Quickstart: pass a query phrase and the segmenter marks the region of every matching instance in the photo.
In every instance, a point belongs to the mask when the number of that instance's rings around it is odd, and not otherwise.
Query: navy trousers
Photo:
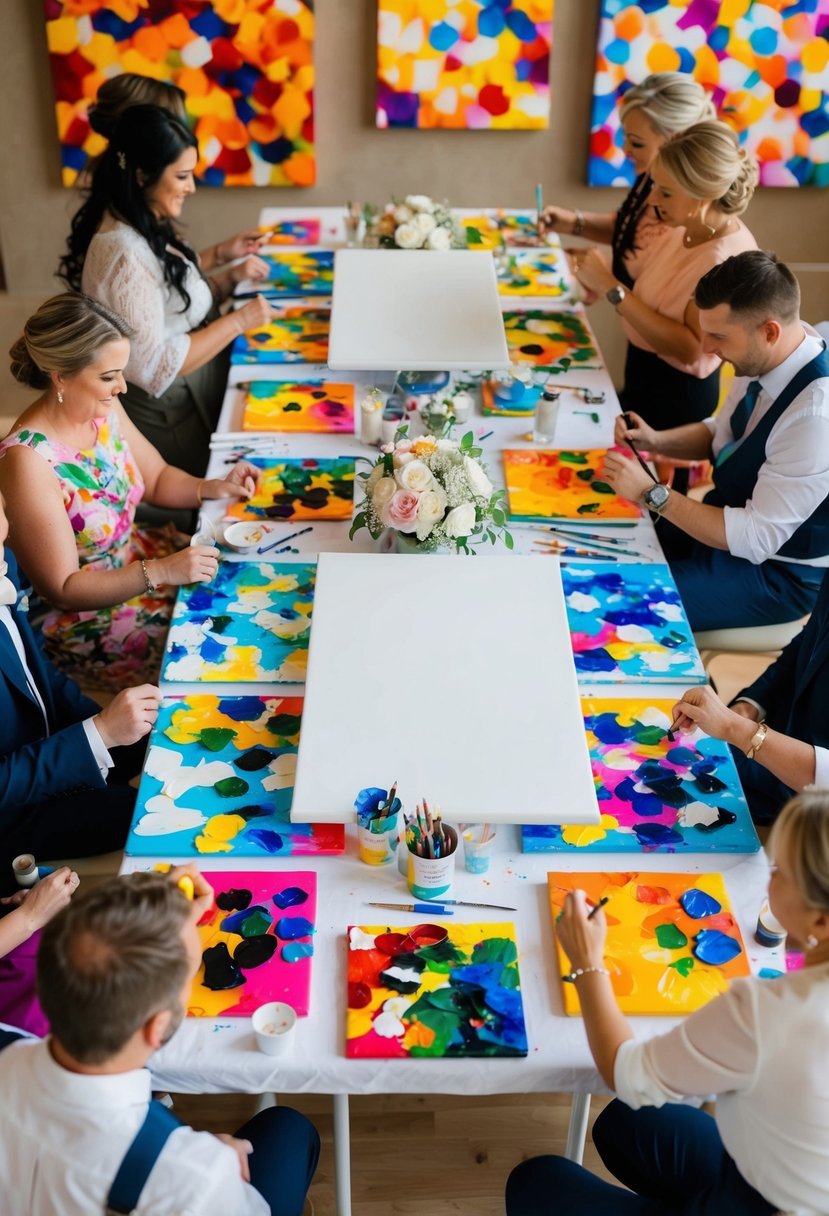
[[[320,1139],[315,1127],[307,1118],[292,1108],[279,1106],[262,1111],[235,1133],[237,1138],[250,1140],[255,1151],[248,1157],[252,1184],[268,1203],[273,1216],[301,1216],[306,1196],[316,1170],[320,1151]]]
[[[629,1191],[601,1180],[581,1166],[561,1157],[543,1156],[525,1161],[510,1173],[506,1190],[506,1216],[553,1216],[577,1213],[593,1216],[769,1216],[778,1209],[747,1184],[724,1149],[713,1118],[698,1109],[677,1105],[634,1111],[616,1099],[602,1112],[594,1124],[593,1138],[604,1165]]]
[[[659,520],[657,534],[677,585],[691,628],[695,631],[778,624],[799,619],[814,609],[825,569],[770,560],[758,565],[695,541],[665,520]]]

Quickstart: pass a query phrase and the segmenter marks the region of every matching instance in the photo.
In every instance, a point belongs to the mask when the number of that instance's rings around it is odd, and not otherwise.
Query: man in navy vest
[[[820,337],[799,319],[800,286],[790,270],[771,253],[755,250],[737,254],[709,270],[694,290],[704,348],[734,365],[735,382],[717,417],[664,431],[655,431],[632,411],[616,420],[616,442],[622,446],[629,441],[654,454],[686,460],[711,460],[714,487],[700,503],[651,480],[627,452],[609,452],[604,469],[605,480],[623,497],[643,503],[660,516],[659,535],[694,631],[771,624],[795,620],[813,609],[829,558],[829,356]]]

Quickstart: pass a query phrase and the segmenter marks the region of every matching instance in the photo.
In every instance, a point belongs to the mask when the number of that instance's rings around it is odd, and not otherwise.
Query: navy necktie
[[[743,436],[761,390],[760,380],[753,380],[748,384],[745,394],[736,406],[730,420],[731,428],[734,439],[739,439]]]

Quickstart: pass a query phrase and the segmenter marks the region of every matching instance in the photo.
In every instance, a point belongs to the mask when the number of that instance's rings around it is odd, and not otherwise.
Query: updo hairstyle
[[[89,110],[88,119],[92,129],[107,139],[111,139],[118,119],[124,110],[136,105],[154,105],[166,110],[181,122],[186,122],[185,92],[171,83],[133,73],[122,73],[104,82],[99,89],[95,100]]]
[[[674,136],[661,147],[656,158],[660,165],[676,182],[682,190],[696,200],[715,202],[722,212],[729,215],[739,216],[747,209],[758,181],[758,169],[755,160],[740,147],[736,133],[722,121],[701,122],[680,134]]]
[[[619,104],[620,119],[624,119],[627,114],[634,110],[639,110],[657,134],[667,138],[681,132],[698,123],[716,119],[716,111],[710,98],[701,85],[685,73],[675,72],[653,73],[629,89],[623,96]]]
[[[10,348],[11,373],[16,380],[32,389],[43,390],[50,386],[52,372],[69,378],[90,365],[99,349],[107,343],[134,336],[133,331],[119,316],[98,302],[80,293],[65,293],[47,299],[27,321],[22,335]]]
[[[829,790],[811,790],[800,793],[785,805],[772,829],[769,843],[772,855],[778,857],[784,852],[795,882],[803,898],[810,907],[829,911]]]

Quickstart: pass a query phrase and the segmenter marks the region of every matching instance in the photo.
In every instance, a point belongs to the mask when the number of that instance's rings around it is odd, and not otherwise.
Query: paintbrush
[[[538,547],[544,548],[563,554],[590,557],[603,560],[614,561],[619,556],[642,558],[641,552],[625,548],[607,549],[597,549],[593,545],[575,546],[565,542],[553,540],[537,540],[532,543]]]
[[[374,907],[409,912],[415,912],[420,914],[439,915],[449,916],[453,914],[452,910],[445,907],[443,903],[417,903],[405,904],[378,902],[369,901],[369,906]]]
[[[657,478],[639,453],[634,443],[630,438],[626,438],[625,441],[641,467],[649,477],[655,484],[659,484]],[[622,416],[625,422],[626,427],[630,428],[632,424],[629,412],[623,412]]]
[[[487,903],[472,902],[450,899],[441,899],[440,903],[447,906],[466,907],[472,908],[502,910],[514,912],[518,910],[514,907]]]
[[[603,896],[592,908],[587,917],[587,920],[591,920],[601,908],[609,902],[610,896]]]
[[[313,525],[308,526],[296,532],[279,538],[264,546],[260,546],[256,552],[261,555],[277,547],[285,544],[285,543],[309,532],[313,529]]]

